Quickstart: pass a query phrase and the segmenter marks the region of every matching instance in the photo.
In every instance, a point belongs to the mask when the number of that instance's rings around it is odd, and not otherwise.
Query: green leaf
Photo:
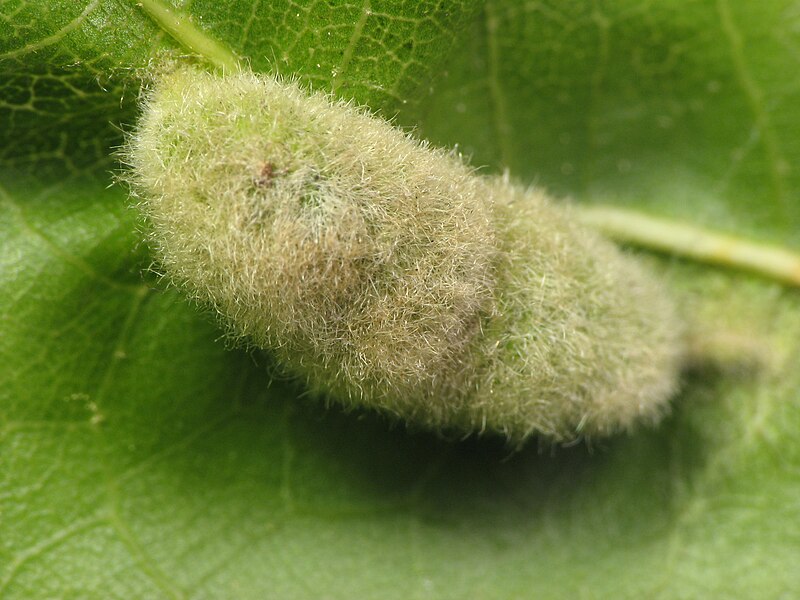
[[[123,188],[111,185],[120,130],[135,120],[136,71],[161,51],[186,52],[184,43],[167,33],[135,2],[6,2],[0,6],[0,590],[4,597],[286,598],[779,597],[799,588],[800,466],[800,297],[796,291],[756,277],[648,255],[684,308],[697,344],[696,356],[671,415],[659,428],[586,446],[511,453],[493,440],[446,441],[369,415],[345,414],[304,397],[301,385],[274,380],[268,356],[228,348],[212,318],[148,275],[149,259]],[[584,201],[611,201],[777,243],[800,245],[800,90],[793,80],[800,43],[800,12],[791,0],[646,3],[618,0],[606,3],[489,1],[479,12],[466,2],[195,2],[181,4],[181,15],[202,34],[258,69],[297,75],[398,118],[441,145],[457,144],[482,164]]]

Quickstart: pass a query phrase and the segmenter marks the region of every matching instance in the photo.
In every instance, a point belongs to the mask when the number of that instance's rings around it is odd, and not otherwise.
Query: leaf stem
[[[708,230],[697,226],[652,216],[621,208],[605,206],[577,207],[578,217],[586,224],[597,229],[607,236],[620,241],[708,263],[746,270],[795,286],[800,286],[800,255],[779,247],[754,242],[734,236]]]
[[[136,4],[161,28],[183,46],[192,52],[198,54],[223,71],[234,72],[241,70],[241,65],[238,59],[232,51],[212,38],[208,34],[193,23],[191,17],[166,4],[163,0],[137,0]]]

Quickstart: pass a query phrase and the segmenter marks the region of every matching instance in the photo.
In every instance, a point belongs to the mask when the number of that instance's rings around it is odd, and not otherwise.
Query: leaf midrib
[[[193,23],[191,16],[177,10],[161,0],[136,0],[135,5],[143,11],[156,25],[189,51],[202,57],[215,66],[225,71],[235,72],[242,68],[240,61],[230,49],[213,38]]]

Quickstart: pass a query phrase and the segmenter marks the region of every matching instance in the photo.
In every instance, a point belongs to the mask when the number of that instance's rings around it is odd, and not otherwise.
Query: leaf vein
[[[8,59],[15,58],[22,55],[34,52],[55,44],[59,42],[69,33],[80,27],[92,12],[98,7],[100,0],[92,0],[77,17],[68,23],[56,32],[37,41],[28,44],[22,47],[4,53],[0,53],[0,59]]]

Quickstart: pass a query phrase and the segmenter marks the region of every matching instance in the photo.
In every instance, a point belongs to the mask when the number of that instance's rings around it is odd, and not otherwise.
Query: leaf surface
[[[701,344],[672,414],[659,428],[583,446],[541,451],[534,445],[514,455],[493,440],[445,441],[366,414],[345,414],[304,397],[301,385],[272,379],[269,357],[226,347],[214,319],[147,274],[150,260],[124,189],[112,184],[113,151],[136,114],[136,71],[163,50],[187,51],[135,2],[6,2],[0,5],[0,543],[0,591],[4,597],[291,598],[778,597],[800,587],[797,559],[800,554],[800,442],[800,295],[763,279],[657,256],[643,256],[668,282]],[[441,145],[457,145],[487,170],[509,168],[513,177],[586,202],[609,201],[798,247],[800,243],[800,91],[794,77],[800,54],[800,12],[794,2],[576,2],[493,0],[480,7],[466,2],[195,2],[172,6],[203,33],[259,70],[294,75],[392,116]]]

